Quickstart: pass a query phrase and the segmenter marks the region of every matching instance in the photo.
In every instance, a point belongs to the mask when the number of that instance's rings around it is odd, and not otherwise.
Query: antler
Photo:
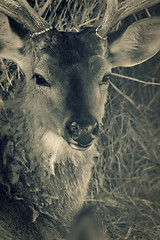
[[[106,36],[109,30],[119,22],[128,16],[139,11],[152,6],[156,4],[160,3],[160,0],[126,0],[118,4],[118,0],[108,0],[107,3],[107,10],[104,16],[104,18],[101,25],[102,25],[101,27],[97,29],[97,34],[102,38]]]
[[[102,22],[101,27],[97,28],[96,32],[99,37],[104,38],[105,38],[109,30],[112,26],[112,23],[114,19],[118,9],[118,0],[108,0],[107,3],[107,9],[104,15],[103,21]]]
[[[18,23],[22,23],[26,28],[32,32],[43,30],[49,26],[45,20],[37,15],[37,14],[33,9],[27,2],[26,0],[0,0],[0,11],[10,17],[17,21]]]
[[[127,0],[129,1],[125,0],[127,1],[121,3],[120,5],[119,3],[119,8],[114,20],[113,24],[111,25],[113,26],[128,16],[137,12],[144,9],[152,6],[156,4],[160,3],[160,0]]]

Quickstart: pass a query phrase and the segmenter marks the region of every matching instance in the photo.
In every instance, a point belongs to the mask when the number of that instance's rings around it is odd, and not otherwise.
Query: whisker
[[[153,85],[155,85],[160,86],[160,83],[151,82],[147,82],[139,79],[127,76],[116,73],[111,73],[113,72],[109,73],[109,75],[110,75],[122,78],[137,82],[144,84]]]

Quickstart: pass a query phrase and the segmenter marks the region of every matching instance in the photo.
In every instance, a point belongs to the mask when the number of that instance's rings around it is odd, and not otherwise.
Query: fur
[[[15,200],[23,202],[26,207],[32,209],[33,213],[31,220],[37,224],[37,216],[49,216],[53,221],[57,221],[63,225],[69,227],[75,214],[82,206],[86,195],[88,183],[90,178],[93,162],[92,160],[95,153],[93,147],[87,151],[79,151],[72,149],[64,139],[51,131],[46,131],[40,124],[38,127],[38,121],[34,123],[34,119],[32,115],[24,113],[23,109],[27,109],[24,93],[25,86],[19,91],[16,92],[17,96],[13,98],[9,98],[4,104],[3,108],[1,111],[1,120],[0,120],[2,132],[1,133],[1,164],[0,181],[2,191],[8,196]],[[32,106],[32,102],[30,102],[30,106]],[[36,129],[34,127],[36,123]],[[48,239],[44,237],[43,239]]]

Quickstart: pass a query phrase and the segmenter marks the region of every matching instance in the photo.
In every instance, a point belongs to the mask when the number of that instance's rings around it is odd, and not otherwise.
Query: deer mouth
[[[89,149],[92,145],[92,143],[83,145],[82,143],[81,145],[74,143],[69,143],[69,144],[73,149],[81,151],[85,151]]]
[[[72,139],[65,138],[65,142],[66,140],[70,146],[71,147],[76,150],[82,151],[86,151],[87,150],[92,146],[95,141],[94,140],[96,139],[90,138],[92,137],[88,138],[85,136],[83,140],[83,138],[77,139],[76,140]]]
[[[78,139],[74,140],[75,139],[70,138],[67,136],[61,135],[65,141],[69,144],[69,146],[75,150],[80,151],[85,151],[89,149],[93,144],[94,140],[93,138],[88,139],[88,141],[79,141]]]

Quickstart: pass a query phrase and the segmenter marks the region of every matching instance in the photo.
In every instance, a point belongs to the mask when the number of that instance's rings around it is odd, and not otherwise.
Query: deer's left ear
[[[111,68],[120,66],[127,67],[133,66],[141,63],[147,60],[156,54],[160,49],[160,17],[153,17],[141,20],[140,20],[132,24],[126,29],[124,33],[115,40],[113,42],[109,42],[109,47],[110,53],[108,57],[108,59],[111,65]]]
[[[21,51],[20,53],[20,49],[22,49],[24,45],[24,39],[27,34],[28,34],[28,30],[25,29],[24,30],[22,26],[20,30],[20,25],[13,20],[9,20],[9,19],[7,16],[0,12],[0,57],[1,57],[12,60],[19,64],[21,62],[22,56],[23,58]]]

